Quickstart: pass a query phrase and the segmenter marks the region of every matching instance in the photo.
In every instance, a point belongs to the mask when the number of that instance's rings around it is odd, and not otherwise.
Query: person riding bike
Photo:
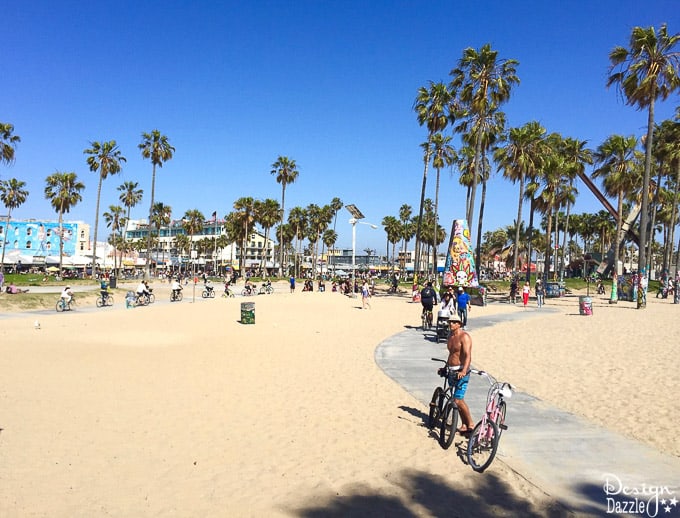
[[[68,284],[62,291],[60,297],[64,300],[65,304],[69,304],[73,297],[73,291],[72,293],[71,288]]]
[[[423,308],[421,315],[424,315],[429,312],[431,323],[431,318],[432,310],[434,305],[437,301],[437,296],[435,291],[432,286],[432,282],[427,282],[426,286],[421,292],[421,304]]]
[[[246,281],[244,288],[246,291],[247,289],[248,294],[252,294],[253,293],[255,288],[253,284],[251,282],[249,278]]]
[[[147,299],[149,296],[149,292],[147,284],[143,281],[140,281],[140,282],[137,287],[136,292],[137,298],[138,300],[142,298],[144,295]]]
[[[109,293],[108,284],[106,280],[102,280],[100,284],[100,291],[102,303],[106,304]]]
[[[173,279],[171,288],[172,290],[172,300],[176,300],[179,294],[182,290],[183,289],[178,279]]]

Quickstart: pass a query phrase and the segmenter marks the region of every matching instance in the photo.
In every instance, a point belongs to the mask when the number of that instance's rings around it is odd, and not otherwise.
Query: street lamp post
[[[355,290],[356,276],[355,272],[356,270],[356,224],[358,223],[368,225],[374,229],[378,229],[377,225],[360,221],[359,220],[364,218],[364,216],[356,206],[351,204],[346,206],[347,210],[351,213],[352,217],[349,222],[352,226],[352,293],[352,297],[356,296]]]

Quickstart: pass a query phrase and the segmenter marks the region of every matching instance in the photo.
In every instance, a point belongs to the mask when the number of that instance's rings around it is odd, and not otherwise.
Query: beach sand
[[[420,307],[405,297],[373,297],[370,310],[361,310],[361,301],[333,293],[288,293],[285,283],[278,283],[275,295],[250,298],[191,300],[191,289],[185,289],[185,302],[125,310],[119,301],[117,307],[40,316],[41,329],[34,329],[35,316],[18,313],[0,323],[0,516],[364,516],[545,516],[557,508],[550,497],[498,459],[483,475],[475,473],[456,456],[456,446],[444,452],[423,424],[427,408],[385,375],[374,362],[374,349],[383,340],[419,322]],[[473,331],[473,363],[541,399],[645,442],[671,455],[680,455],[672,427],[674,402],[680,384],[673,374],[679,348],[670,331],[679,307],[652,299],[646,311],[634,311],[630,302],[611,305],[596,298],[594,317],[578,316],[577,298],[547,302],[561,311]],[[471,310],[470,325],[478,314],[523,311],[522,307],[494,303]],[[256,324],[240,325],[240,302],[256,302]],[[169,297],[166,285],[154,284],[158,302]],[[440,381],[433,366],[433,387]]]

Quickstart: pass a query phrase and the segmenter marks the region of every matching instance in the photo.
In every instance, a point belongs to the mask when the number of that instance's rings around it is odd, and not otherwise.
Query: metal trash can
[[[117,278],[113,275],[109,277],[109,287],[112,289],[117,288]]]
[[[580,315],[590,316],[593,314],[592,301],[591,297],[585,296],[579,296],[579,311]]]
[[[255,324],[255,302],[242,302],[241,305],[241,324]]]

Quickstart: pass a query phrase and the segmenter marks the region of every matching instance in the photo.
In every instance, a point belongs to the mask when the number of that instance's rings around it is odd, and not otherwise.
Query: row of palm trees
[[[498,53],[488,43],[479,49],[465,48],[457,66],[450,71],[451,80],[448,84],[431,82],[418,90],[414,106],[419,125],[427,127],[427,140],[422,146],[424,153],[424,167],[416,232],[416,262],[419,266],[427,175],[430,162],[437,172],[435,195],[433,228],[437,228],[440,169],[455,165],[460,173],[460,183],[467,187],[465,211],[469,226],[473,229],[477,185],[483,184],[478,217],[476,260],[480,263],[482,228],[486,186],[491,174],[490,161],[494,161],[504,177],[519,185],[519,196],[517,222],[522,222],[522,207],[525,200],[530,202],[530,230],[535,209],[556,217],[561,208],[566,208],[568,225],[570,206],[576,201],[575,179],[583,179],[586,165],[596,164],[595,177],[603,179],[606,194],[617,197],[618,209],[616,243],[620,243],[624,233],[623,200],[631,189],[631,155],[625,156],[625,166],[617,159],[623,145],[627,153],[632,153],[634,137],[611,136],[594,152],[586,148],[587,142],[555,133],[549,134],[536,120],[514,128],[506,128],[506,116],[500,109],[510,98],[513,86],[519,83],[517,59],[499,59]],[[680,36],[669,34],[665,23],[658,31],[653,27],[635,27],[632,31],[628,48],[617,46],[609,53],[610,67],[606,87],[615,86],[628,104],[648,111],[647,135],[642,139],[644,160],[636,193],[640,194],[639,263],[643,272],[649,267],[647,256],[654,239],[649,238],[655,210],[649,210],[665,199],[661,190],[661,176],[654,182],[650,179],[654,168],[659,175],[664,175],[662,164],[673,162],[670,139],[664,139],[664,151],[655,145],[654,105],[657,100],[664,100],[680,87],[680,55],[676,49]],[[675,122],[666,121],[656,133],[659,139],[664,132],[673,133],[677,118]],[[518,268],[519,228],[517,224],[514,245],[513,268]],[[462,145],[457,151],[451,145],[453,135],[459,135]],[[545,250],[548,261],[553,247],[548,243]],[[446,128],[452,128],[452,135],[445,135]],[[551,233],[550,216],[547,232]],[[678,206],[675,197],[671,205]]]

